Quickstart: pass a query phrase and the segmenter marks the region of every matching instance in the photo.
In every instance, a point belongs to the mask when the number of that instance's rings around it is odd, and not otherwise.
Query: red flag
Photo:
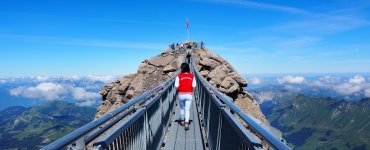
[[[188,19],[187,17],[186,23],[186,27],[188,30],[189,24]]]

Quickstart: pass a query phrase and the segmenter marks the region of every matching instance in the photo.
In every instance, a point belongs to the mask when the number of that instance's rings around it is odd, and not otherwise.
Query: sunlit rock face
[[[233,68],[231,64],[224,59],[218,55],[205,48],[206,49],[195,49],[196,65],[199,70],[198,70],[203,77],[213,85],[218,88],[219,91],[223,93],[232,98],[235,104],[245,112],[256,118],[262,122],[268,125],[269,124],[267,120],[260,109],[258,103],[254,100],[252,95],[243,89],[248,85],[248,82]]]
[[[185,51],[165,50],[160,54],[144,61],[140,64],[136,73],[124,76],[120,78],[116,81],[105,85],[100,91],[102,98],[101,106],[98,109],[95,118],[99,118],[106,113],[112,111],[148,90],[162,83],[173,76],[183,61],[186,55]],[[269,124],[265,117],[262,113],[258,104],[253,98],[251,94],[244,90],[243,87],[246,87],[248,83],[225,59],[205,48],[203,49],[195,48],[194,53],[196,66],[199,70],[200,74],[219,90],[221,92],[232,98],[235,104],[245,112],[256,118],[265,124]],[[189,44],[185,42],[184,46],[188,46]]]
[[[112,83],[106,84],[100,91],[102,98],[101,106],[97,109],[97,113],[95,118],[98,118],[105,114],[105,113],[110,112],[121,106],[136,97],[137,97],[146,91],[162,83],[172,77],[179,68],[184,59],[184,54],[182,51],[166,50],[159,55],[155,56],[143,61],[140,65],[136,73],[124,76],[120,78],[116,81]],[[125,68],[124,66],[121,68]]]

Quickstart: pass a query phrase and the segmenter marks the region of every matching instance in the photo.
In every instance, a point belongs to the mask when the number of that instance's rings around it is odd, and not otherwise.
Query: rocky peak
[[[213,53],[209,49],[203,48],[205,49],[195,49],[196,65],[199,70],[200,74],[213,85],[218,88],[218,90],[233,99],[234,103],[241,109],[248,114],[256,118],[262,122],[268,125],[270,125],[260,109],[258,103],[254,99],[252,95],[242,88],[245,87],[249,84],[228,62],[218,55]]]
[[[126,103],[130,100],[140,95],[146,91],[158,85],[173,76],[183,61],[185,56],[184,50],[180,51],[166,50],[159,55],[143,61],[140,65],[137,73],[124,76],[120,78],[116,81],[105,85],[100,91],[102,97],[102,101],[95,118],[101,117],[105,113],[115,110],[118,107]],[[199,70],[201,75],[205,78],[221,92],[232,98],[235,104],[245,112],[251,115],[267,125],[269,124],[265,117],[262,113],[257,102],[253,99],[252,95],[243,89],[248,83],[228,62],[218,55],[205,48],[196,48],[194,51],[195,55],[196,65]],[[185,42],[183,47],[194,46],[194,42]]]
[[[99,118],[104,114],[112,111],[126,103],[130,100],[140,95],[146,91],[162,83],[174,75],[174,74],[179,68],[184,59],[183,51],[165,50],[159,55],[155,56],[143,61],[140,65],[136,73],[127,75],[120,78],[114,82],[106,84],[100,91],[102,98],[101,106],[97,109],[97,113],[95,118]]]

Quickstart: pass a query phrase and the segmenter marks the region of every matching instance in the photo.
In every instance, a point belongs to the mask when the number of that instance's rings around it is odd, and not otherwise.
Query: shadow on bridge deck
[[[179,120],[180,117],[178,101],[176,101],[177,105],[175,107],[175,113],[172,118],[171,125],[168,130],[166,134],[164,147],[161,149],[168,150],[204,150],[202,137],[201,133],[201,129],[199,125],[199,119],[197,114],[196,105],[194,98],[193,97],[192,105],[190,111],[190,121],[189,130],[186,131],[183,126],[180,125]]]

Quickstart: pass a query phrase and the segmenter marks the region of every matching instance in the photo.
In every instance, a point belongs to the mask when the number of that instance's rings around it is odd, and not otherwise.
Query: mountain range
[[[30,107],[16,106],[8,107],[0,112],[0,149],[38,149],[67,134],[93,120],[93,118],[96,112],[96,109],[91,107],[81,107],[74,104],[63,101],[53,101],[37,106]]]
[[[295,149],[370,149],[369,142],[370,129],[369,98],[365,98],[370,79],[363,80],[359,77],[355,77],[350,78],[324,77],[307,78],[301,83],[286,83],[282,84],[282,78],[271,77],[271,80],[264,79],[265,84],[248,87],[250,92],[259,104],[263,113],[271,124],[282,131],[284,139]],[[0,99],[2,103],[0,107],[0,143],[0,149],[37,149],[67,134],[92,120],[96,112],[97,102],[100,98],[98,95],[99,89],[105,82],[85,77],[86,78],[52,78],[40,80],[26,78],[11,80],[10,79],[5,83],[0,84]],[[80,107],[86,102],[94,102],[88,107]],[[44,92],[45,84],[49,90],[50,88],[53,95],[49,92]],[[37,94],[33,94],[28,91],[35,90]],[[48,100],[48,98],[56,98],[57,100]],[[349,89],[350,93],[345,92]]]
[[[279,101],[266,101],[260,104],[261,109],[271,124],[273,126],[281,130],[284,138],[290,145],[296,149],[343,149],[364,150],[370,148],[370,98],[365,98],[359,101],[351,101],[337,100],[329,97],[317,96],[309,96],[301,94],[294,95],[290,93],[287,97],[279,96],[285,100]]]

